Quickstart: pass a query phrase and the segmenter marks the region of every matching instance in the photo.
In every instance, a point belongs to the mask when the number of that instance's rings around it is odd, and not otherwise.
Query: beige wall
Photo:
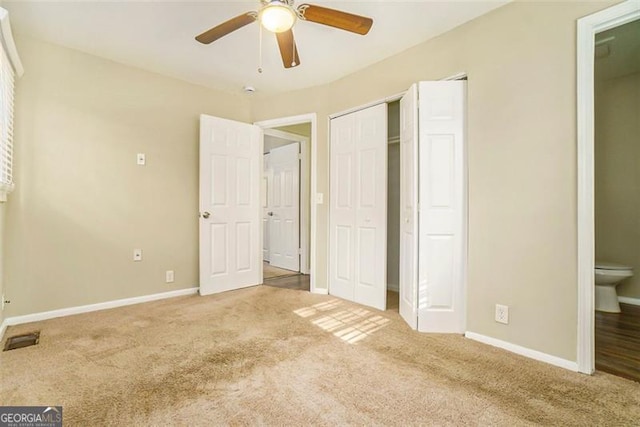
[[[244,121],[249,121],[249,106],[246,98],[224,94],[57,46],[19,37],[17,44],[26,71],[16,86],[15,169],[16,189],[7,202],[7,247],[5,291],[12,302],[6,311],[6,316],[12,316],[198,286],[198,138],[199,114],[203,113]],[[143,262],[132,262],[133,248],[143,248]],[[147,153],[147,166],[136,166],[137,152]],[[175,270],[175,284],[165,284],[165,270]]]
[[[640,72],[622,77],[608,80],[599,84],[596,91],[595,162],[596,193],[595,202],[596,234],[596,259],[632,266],[635,270],[635,275],[618,286],[618,295],[640,299],[640,168],[640,144],[638,138],[640,134]]]
[[[576,19],[602,9],[616,2],[517,2],[498,9],[434,39],[328,85],[266,98],[254,98],[252,120],[262,120],[317,111],[319,119],[318,187],[328,201],[327,115],[403,91],[416,81],[442,78],[463,71],[468,72],[469,227],[468,330],[567,359],[576,360],[577,311],[576,240]],[[324,203],[318,211],[318,281],[327,284],[327,207]],[[510,306],[510,325],[500,325],[493,320],[496,302]]]
[[[299,135],[304,136],[311,138],[311,123],[310,122],[306,123],[302,123],[293,125],[283,126],[275,128],[275,129]]]

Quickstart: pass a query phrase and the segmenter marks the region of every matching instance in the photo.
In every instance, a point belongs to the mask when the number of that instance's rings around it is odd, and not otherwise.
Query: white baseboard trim
[[[21,324],[45,320],[60,317],[90,312],[148,302],[175,297],[195,294],[199,292],[199,287],[190,288],[136,297],[116,300],[93,304],[66,308],[43,312],[5,318],[0,329],[0,337],[2,337],[6,327]]]
[[[618,296],[618,302],[628,304],[640,306],[640,298],[634,298],[628,297]]]
[[[576,372],[578,372],[578,363],[544,353],[524,347],[497,339],[472,332],[465,332],[465,337],[473,340],[509,351],[529,358],[533,359]]]
[[[387,285],[387,289],[394,292],[399,292],[399,285],[397,284],[392,283],[388,283]]]
[[[8,325],[6,321],[6,319],[4,319],[0,325],[0,344],[3,340],[4,336],[4,334]]]

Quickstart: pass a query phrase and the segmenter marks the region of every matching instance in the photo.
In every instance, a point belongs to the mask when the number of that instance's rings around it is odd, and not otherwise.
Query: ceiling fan
[[[260,0],[262,5],[259,11],[251,11],[235,17],[195,37],[197,41],[204,44],[209,44],[232,32],[241,28],[257,20],[266,29],[275,33],[285,69],[298,66],[300,62],[298,51],[293,35],[292,28],[298,19],[325,25],[362,35],[367,35],[374,21],[370,18],[361,16],[324,7],[307,4],[303,4],[295,8],[293,0]]]

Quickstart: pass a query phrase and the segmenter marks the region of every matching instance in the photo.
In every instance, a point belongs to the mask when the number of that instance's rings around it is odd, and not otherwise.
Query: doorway
[[[578,371],[589,374],[595,371],[595,250],[595,137],[594,133],[595,123],[595,81],[594,77],[596,50],[596,36],[606,31],[640,19],[640,3],[632,1],[627,1],[578,20],[577,55],[577,125],[578,143],[577,147],[578,197],[577,221],[578,227],[577,245],[578,261],[578,319],[577,342],[577,359]]]
[[[315,131],[315,115],[306,115],[257,123],[263,130],[263,168],[261,190],[262,223],[263,284],[281,288],[311,291],[314,283],[310,259],[314,250],[312,243],[312,228],[314,209],[311,199],[311,189],[315,187],[315,181],[312,176],[312,136]]]
[[[595,136],[594,141],[595,185],[594,193],[595,205],[595,365],[596,369],[640,382],[640,236],[637,231],[637,219],[640,215],[640,177],[637,173],[637,162],[640,157],[640,146],[636,137],[640,132],[640,19],[600,32],[595,36],[594,103]]]
[[[295,275],[305,271],[308,238],[302,238],[309,219],[302,217],[309,214],[305,206],[308,201],[308,184],[306,163],[301,154],[301,147],[308,143],[308,137],[272,129],[264,129],[263,170],[261,193],[263,208],[262,226],[263,234],[263,277],[265,282],[274,278]],[[301,128],[301,132],[308,133],[310,126]]]

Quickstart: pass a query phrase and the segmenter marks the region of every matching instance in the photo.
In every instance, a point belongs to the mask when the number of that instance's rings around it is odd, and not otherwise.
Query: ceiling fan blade
[[[302,14],[303,18],[308,21],[322,24],[362,35],[368,33],[374,21],[370,18],[361,16],[323,7],[307,4],[303,4],[298,7],[298,11]]]
[[[256,12],[247,12],[247,13],[237,16],[205,32],[195,37],[198,42],[205,44],[209,44],[216,40],[255,21],[257,16]]]
[[[300,65],[300,60],[298,54],[298,50],[294,38],[292,30],[289,30],[281,33],[276,33],[277,40],[279,48],[283,62],[285,68],[291,68]]]

